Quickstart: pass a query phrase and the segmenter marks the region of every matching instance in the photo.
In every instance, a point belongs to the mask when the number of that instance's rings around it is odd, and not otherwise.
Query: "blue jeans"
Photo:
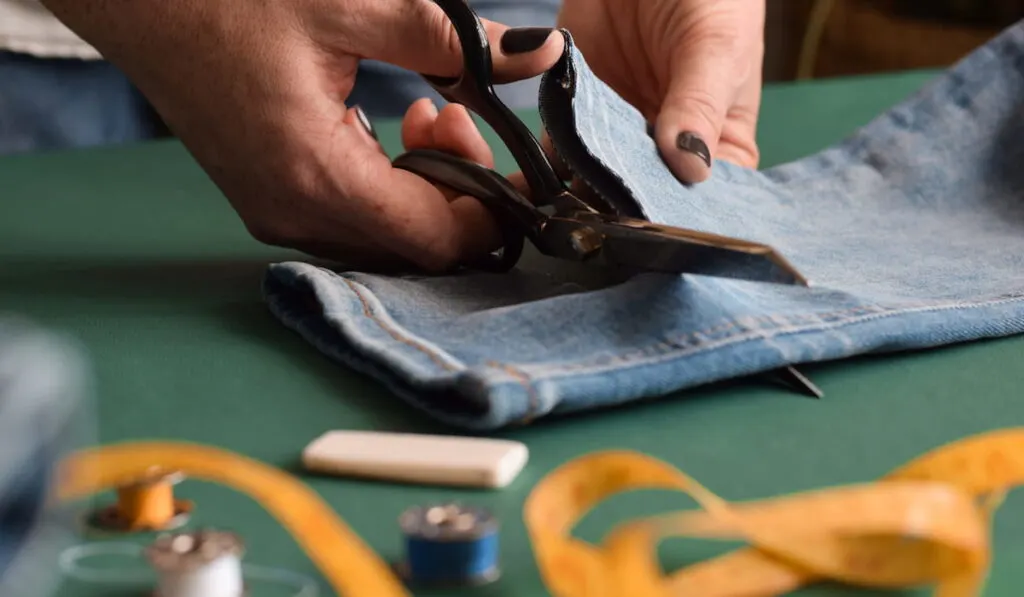
[[[117,69],[105,62],[39,58],[0,51],[0,155],[5,154],[122,143],[151,138],[160,133],[160,124],[146,101]]]
[[[270,310],[285,324],[338,363],[367,373],[413,406],[450,425],[483,430],[656,397],[699,385],[774,370],[786,365],[845,358],[866,353],[912,350],[1024,332],[1024,53],[1024,21],[976,51],[921,92],[882,115],[844,141],[808,157],[762,171],[717,162],[711,181],[690,187],[678,183],[660,157],[642,116],[593,75],[581,54],[572,54],[576,85],[569,117],[541,116],[560,154],[578,169],[586,157],[606,166],[624,201],[632,200],[654,221],[772,244],[813,283],[808,287],[758,283],[707,275],[641,274],[624,281],[602,282],[580,272],[554,272],[554,261],[532,257],[510,274],[471,273],[432,277],[398,277],[329,269],[298,261],[271,265],[263,286]],[[545,78],[542,89],[560,82]]]
[[[87,360],[82,349],[76,343],[20,318],[0,313],[0,595],[19,597],[50,595],[60,579],[55,569],[57,554],[73,540],[76,523],[75,508],[64,505],[44,507],[57,462],[71,452],[92,443],[95,431],[90,391],[92,384]]]
[[[143,97],[117,69],[108,63],[57,59],[42,59],[0,51],[0,154],[137,142],[165,134],[162,124]],[[356,86],[348,101],[349,105],[358,104],[372,117],[400,117],[412,102],[422,97],[431,97],[440,105],[445,103],[418,75],[383,63],[365,61],[358,72]],[[554,26],[561,0],[477,0],[472,3],[480,16],[512,26]],[[503,98],[513,107],[530,108],[536,105],[538,81],[532,80],[507,86],[502,91]]]

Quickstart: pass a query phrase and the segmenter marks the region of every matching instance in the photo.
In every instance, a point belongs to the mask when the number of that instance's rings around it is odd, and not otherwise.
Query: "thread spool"
[[[132,480],[116,488],[117,501],[112,505],[99,509],[89,520],[90,525],[100,530],[125,533],[151,531],[167,531],[179,528],[186,523],[194,505],[188,500],[177,500],[174,496],[174,486],[184,478],[182,474],[163,471],[158,468],[153,468],[140,478]]]
[[[199,531],[169,535],[160,538],[147,548],[146,555],[158,578],[154,597],[242,597],[246,594],[242,562],[244,544],[238,536],[232,533],[217,531]]]
[[[409,584],[423,586],[448,586],[461,587],[482,585],[495,581],[501,576],[498,562],[499,542],[499,520],[483,508],[468,507],[457,504],[446,504],[426,507],[414,507],[405,511],[399,518],[399,524],[405,540],[405,558],[396,568]]]

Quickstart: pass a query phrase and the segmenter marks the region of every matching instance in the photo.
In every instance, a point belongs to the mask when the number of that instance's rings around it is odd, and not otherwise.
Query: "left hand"
[[[593,72],[655,125],[655,136],[661,153],[677,177],[688,183],[701,182],[710,176],[712,157],[755,169],[760,158],[755,136],[761,98],[764,39],[765,0],[564,0],[558,25],[569,30]]]

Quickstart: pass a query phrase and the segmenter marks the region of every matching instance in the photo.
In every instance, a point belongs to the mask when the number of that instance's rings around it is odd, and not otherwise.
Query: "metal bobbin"
[[[193,502],[186,500],[179,500],[174,497],[174,487],[184,479],[184,475],[177,472],[166,471],[158,467],[154,467],[140,477],[132,479],[116,488],[117,502],[94,512],[87,520],[88,525],[101,531],[124,533],[163,531],[178,529],[186,524],[193,509]]]
[[[405,540],[405,557],[395,568],[409,585],[436,587],[459,587],[478,586],[496,581],[501,575],[498,559],[500,522],[491,513],[482,508],[465,506],[457,503],[411,507],[399,517],[399,524]]]
[[[146,549],[145,554],[150,564],[160,579],[158,586],[153,593],[153,597],[246,597],[247,593],[243,576],[241,560],[245,551],[244,541],[237,535],[230,532],[211,530],[199,530],[161,536]]]

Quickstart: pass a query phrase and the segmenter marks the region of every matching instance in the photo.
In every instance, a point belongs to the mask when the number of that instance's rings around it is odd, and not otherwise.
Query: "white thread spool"
[[[242,597],[245,593],[244,580],[241,560],[244,549],[241,539],[232,533],[212,531],[202,531],[194,533],[182,533],[161,537],[147,549],[147,556],[159,578],[155,597]]]

